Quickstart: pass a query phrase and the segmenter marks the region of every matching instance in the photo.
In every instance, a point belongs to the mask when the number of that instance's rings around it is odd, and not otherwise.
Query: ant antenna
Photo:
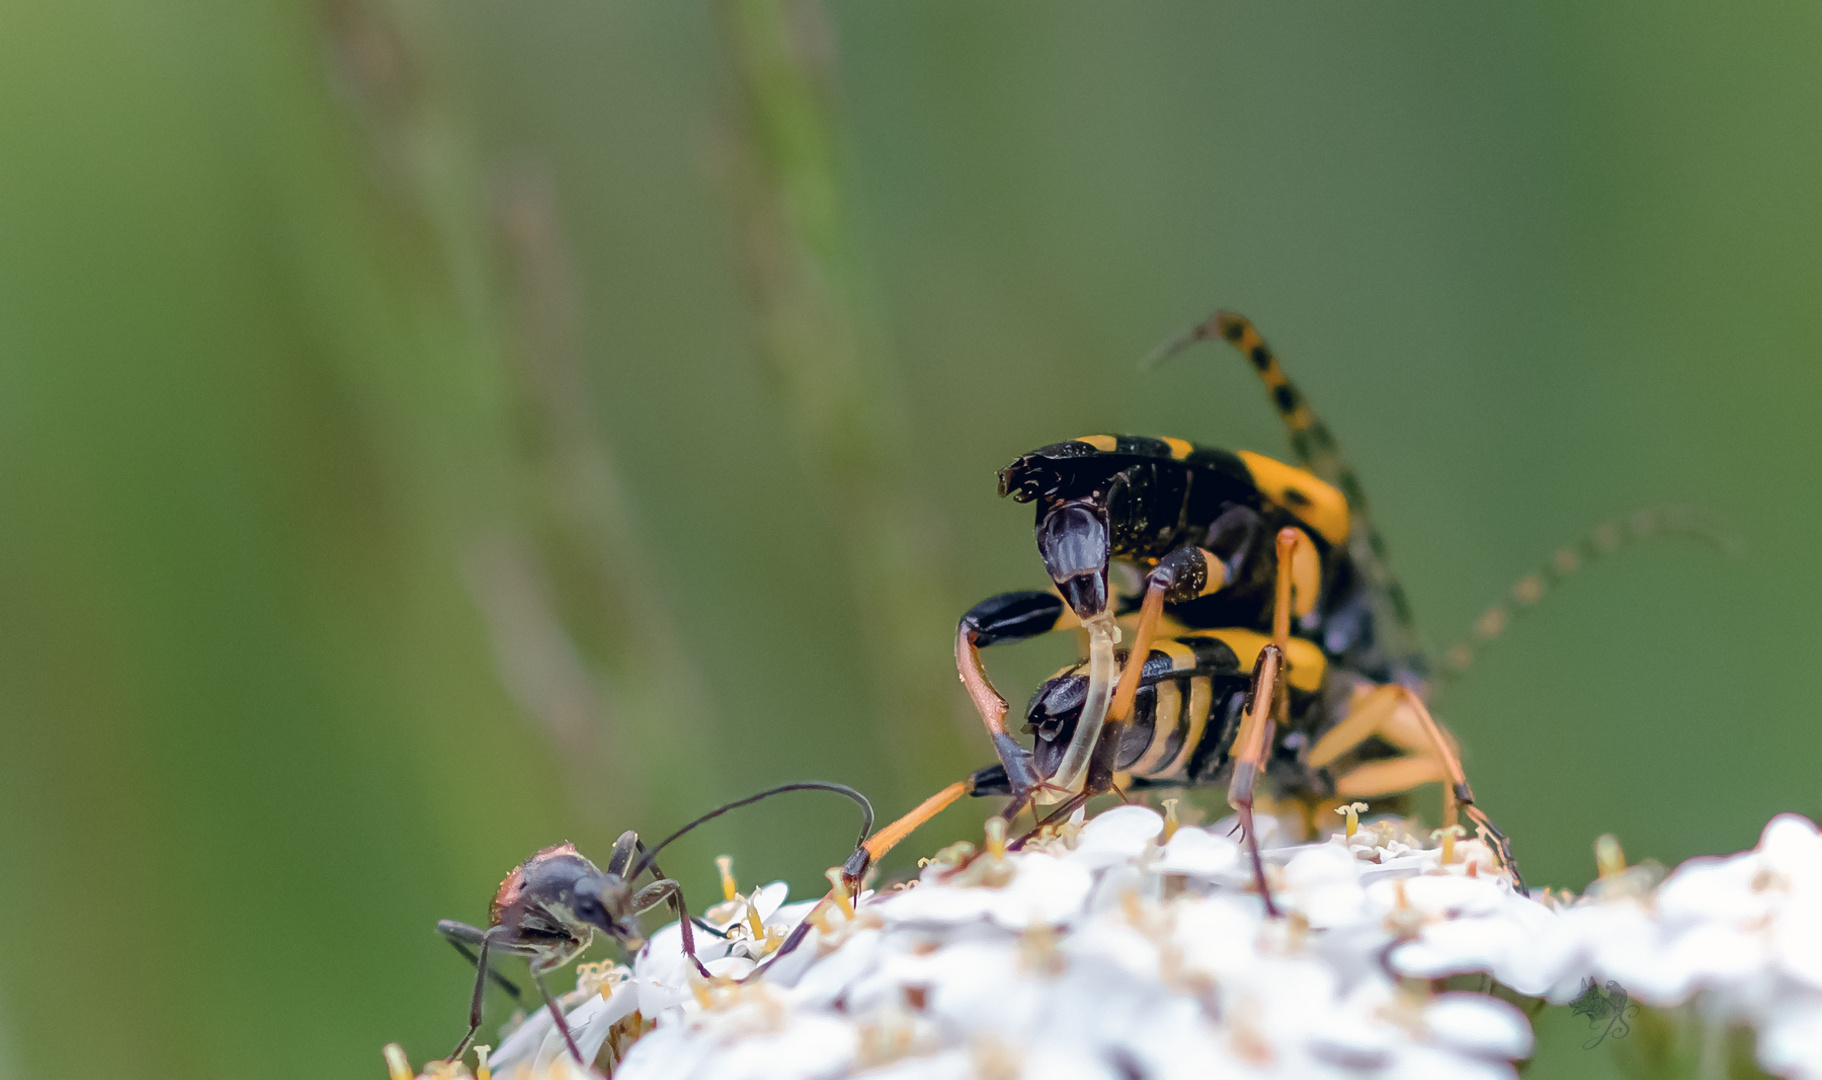
[[[819,781],[808,781],[780,785],[723,805],[689,822],[647,850],[626,875],[624,881],[633,881],[648,868],[661,850],[697,827],[727,812],[785,792],[804,790],[824,790],[843,795],[857,803],[862,810],[863,820],[856,847],[863,845],[870,834],[874,821],[874,811],[866,797],[856,789],[839,783]]]
[[[1442,664],[1436,678],[1440,688],[1453,684],[1522,613],[1536,606],[1538,601],[1595,560],[1645,540],[1669,536],[1683,536],[1706,542],[1726,555],[1737,556],[1745,548],[1742,540],[1726,521],[1698,508],[1673,504],[1643,507],[1624,517],[1605,522],[1555,552],[1548,563],[1518,579],[1509,591],[1509,599],[1498,600],[1476,619],[1469,638],[1457,642],[1441,654]]]

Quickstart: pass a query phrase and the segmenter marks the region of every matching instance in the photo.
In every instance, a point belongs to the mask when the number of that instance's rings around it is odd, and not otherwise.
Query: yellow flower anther
[[[692,970],[687,974],[687,980],[689,987],[699,1006],[705,1010],[711,1009],[714,1004],[714,997],[712,993],[710,983]]]
[[[404,1049],[398,1043],[388,1043],[383,1049],[383,1054],[388,1067],[390,1080],[414,1080],[415,1074],[410,1065]]]
[[[1358,832],[1359,815],[1369,809],[1368,803],[1357,801],[1334,809],[1337,814],[1345,816],[1345,837],[1352,838]]]
[[[715,862],[718,868],[725,901],[733,901],[737,895],[737,884],[731,872],[732,858],[724,855],[716,857]]]
[[[1002,817],[994,816],[988,819],[985,826],[986,851],[996,861],[1002,860],[1006,854],[1007,823]]]
[[[1609,833],[1600,835],[1594,842],[1594,853],[1600,877],[1604,879],[1624,872],[1627,867],[1625,855],[1617,837]]]
[[[1172,798],[1163,800],[1162,805],[1164,809],[1164,824],[1160,839],[1160,843],[1168,843],[1180,826],[1179,818],[1177,813],[1178,799]]]
[[[1441,840],[1441,862],[1446,865],[1454,862],[1454,854],[1455,842],[1457,838],[1466,834],[1466,829],[1459,825],[1450,825],[1432,831],[1431,838]]]
[[[846,917],[852,919],[856,913],[849,898],[847,885],[844,883],[841,868],[832,867],[827,870],[825,875],[832,887],[832,895]]]
[[[475,1076],[477,1080],[491,1080],[491,1072],[488,1060],[492,1049],[489,1045],[477,1044],[474,1048],[477,1064]]]
[[[754,906],[749,899],[746,910],[748,925],[755,941],[763,941],[766,935],[765,928]]]

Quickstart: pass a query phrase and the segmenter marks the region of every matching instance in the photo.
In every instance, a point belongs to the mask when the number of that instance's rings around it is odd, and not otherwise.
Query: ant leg
[[[488,972],[488,977],[499,987],[507,992],[517,1002],[523,1003],[522,992],[518,986],[491,968]],[[446,937],[457,952],[478,969],[478,956],[460,941]]]
[[[683,951],[705,980],[712,977],[701,960],[696,955],[692,923],[686,907],[680,885],[672,879],[662,879],[636,892],[632,900],[632,906],[635,913],[642,913],[663,903],[668,902],[673,911],[679,915]]]
[[[642,857],[638,867],[649,870],[657,881],[634,897],[635,911],[641,913],[668,899],[671,911],[679,917],[684,950],[704,977],[708,977],[707,970],[696,956],[693,929],[694,922],[687,912],[680,887],[665,877],[656,863],[653,853],[649,853],[633,830],[628,830],[618,838],[610,855],[608,872],[623,876],[635,856]],[[640,902],[648,893],[653,896],[649,903]],[[659,887],[667,884],[671,887],[668,893]]]
[[[460,1060],[471,1045],[482,1023],[483,1017],[483,997],[489,974],[489,951],[494,939],[501,930],[498,926],[483,932],[470,926],[445,920],[439,923],[439,930],[454,942],[456,934],[466,937],[471,936],[479,947],[475,963],[477,974],[471,1004],[468,1030],[446,1060],[453,1063]]]
[[[1027,591],[1002,594],[978,603],[963,616],[958,625],[955,648],[958,673],[989,734],[1015,793],[1033,790],[1040,782],[1029,751],[1020,745],[1006,729],[1007,702],[992,685],[979,656],[980,647],[1027,639],[1077,623],[1060,596],[1050,592]]]
[[[555,1026],[563,1037],[570,1053],[577,1063],[587,1070],[588,1064],[579,1051],[560,1005],[543,978],[543,971],[534,964],[530,969],[532,979],[540,991]]]

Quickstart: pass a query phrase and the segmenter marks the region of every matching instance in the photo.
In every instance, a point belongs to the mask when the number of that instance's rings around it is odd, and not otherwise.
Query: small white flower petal
[[[1486,995],[1456,992],[1438,995],[1423,1011],[1424,1023],[1434,1041],[1457,1050],[1483,1057],[1510,1060],[1529,1057],[1535,1040],[1523,1012],[1507,1002]]]
[[[956,924],[985,920],[993,907],[995,890],[979,888],[934,887],[927,882],[916,887],[886,898],[871,906],[869,910],[877,912],[889,926],[928,924],[933,925]]]
[[[1051,924],[1064,921],[1079,911],[1094,883],[1093,875],[1081,864],[1041,854],[1032,854],[1018,860],[1016,876],[1005,888],[997,890],[979,890],[990,894],[989,913],[994,922],[1003,927],[1021,929],[1033,923]]]
[[[804,974],[787,984],[769,973],[766,978],[769,985],[788,986],[795,991],[792,999],[801,1006],[833,1006],[847,988],[875,968],[880,961],[881,935],[880,931],[860,931],[848,937],[840,948],[830,951],[827,956],[817,957],[819,946],[812,941],[800,946],[807,960],[813,958]]]
[[[1763,830],[1758,848],[1770,869],[1790,879],[1810,878],[1822,873],[1822,832],[1814,822],[1797,814],[1786,813],[1775,816]]]
[[[1198,828],[1185,827],[1178,830],[1164,848],[1163,855],[1151,864],[1151,869],[1163,873],[1178,874],[1207,879],[1223,876],[1238,869],[1241,855],[1240,846],[1232,839]]]
[[[730,1042],[726,1052],[716,1060],[714,1080],[775,1080],[784,1076],[795,1080],[818,1080],[844,1073],[855,1059],[858,1048],[857,1033],[851,1025],[836,1017],[797,1013],[787,1027],[775,1033],[753,1035]]]
[[[1778,965],[1783,972],[1814,990],[1822,992],[1822,905],[1805,904],[1800,908],[1793,906],[1778,923],[1771,938]]]
[[[1070,856],[1072,860],[1092,869],[1129,861],[1138,855],[1163,831],[1163,820],[1161,815],[1147,807],[1134,804],[1112,808],[1087,821]]]
[[[1707,920],[1747,920],[1764,918],[1774,898],[1752,890],[1751,883],[1764,867],[1759,854],[1751,852],[1725,858],[1697,857],[1683,864],[1670,874],[1654,895],[1654,905],[1661,919],[1671,925],[1692,924]]]

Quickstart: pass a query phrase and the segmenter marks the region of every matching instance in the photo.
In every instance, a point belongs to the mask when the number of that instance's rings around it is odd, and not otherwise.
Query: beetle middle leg
[[[1228,568],[1215,553],[1199,548],[1178,548],[1166,555],[1148,575],[1139,617],[1129,655],[1139,660],[1128,663],[1115,691],[1107,713],[1109,721],[1119,724],[1129,716],[1139,685],[1141,673],[1158,628],[1165,603],[1180,603],[1213,593],[1227,583]]]
[[[1281,529],[1276,540],[1276,583],[1273,613],[1273,641],[1262,647],[1255,663],[1251,693],[1233,748],[1234,769],[1228,788],[1228,802],[1239,816],[1257,885],[1269,917],[1279,915],[1267,882],[1253,821],[1254,791],[1258,777],[1266,769],[1278,724],[1284,721],[1288,708],[1286,653],[1289,643],[1289,624],[1294,598],[1294,569],[1299,548],[1308,542],[1296,528]]]

